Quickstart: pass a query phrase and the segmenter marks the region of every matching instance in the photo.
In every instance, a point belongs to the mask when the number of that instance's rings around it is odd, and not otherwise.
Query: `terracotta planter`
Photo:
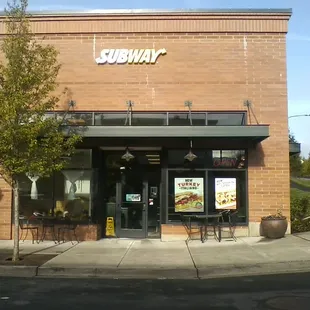
[[[262,219],[261,222],[262,231],[263,235],[267,238],[274,239],[283,238],[286,232],[288,225],[287,219]]]

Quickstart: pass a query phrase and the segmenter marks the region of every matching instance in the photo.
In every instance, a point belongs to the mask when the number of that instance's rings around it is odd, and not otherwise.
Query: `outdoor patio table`
[[[215,214],[201,215],[196,215],[196,219],[201,220],[200,232],[201,230],[201,241],[204,243],[207,238],[207,229],[209,221],[209,219],[216,220],[216,223],[213,222],[214,235],[220,243],[221,241],[221,224],[220,219],[222,218],[222,214],[220,213],[213,213]],[[218,235],[216,235],[216,231],[215,229],[216,225],[218,229]]]
[[[207,229],[209,221],[209,219],[216,220],[216,223],[213,223],[214,233],[215,238],[220,242],[221,242],[221,224],[220,219],[222,218],[222,214],[220,213],[213,213],[215,214],[199,215],[183,215],[183,217],[188,219],[189,221],[189,226],[190,234],[192,228],[191,223],[193,219],[197,219],[199,224],[200,236],[202,244],[206,241],[208,235],[207,234]],[[218,235],[216,235],[215,227],[217,226],[218,230]]]
[[[56,244],[58,241],[58,240],[55,233],[55,222],[57,218],[52,216],[39,216],[36,218],[42,222],[42,235],[40,239],[40,241],[42,241],[43,242],[45,238],[47,229],[49,228],[51,231],[53,239],[53,240]]]

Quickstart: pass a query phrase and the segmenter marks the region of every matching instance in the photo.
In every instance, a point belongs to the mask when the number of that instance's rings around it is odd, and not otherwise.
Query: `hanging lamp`
[[[185,154],[184,160],[185,159],[191,162],[197,158],[197,154],[196,156],[192,151],[192,140],[190,140],[190,147],[189,152],[186,156]],[[192,103],[191,101],[187,101],[183,104],[189,109],[189,114],[190,126],[192,126],[192,118],[191,111]]]
[[[192,151],[192,140],[190,140],[190,148],[188,154],[185,155],[184,158],[185,159],[191,162],[197,158],[197,154],[196,156]]]
[[[128,148],[127,146],[125,154],[121,156],[123,157],[120,157],[124,160],[126,160],[128,162],[133,159],[134,159],[135,156],[130,153]]]

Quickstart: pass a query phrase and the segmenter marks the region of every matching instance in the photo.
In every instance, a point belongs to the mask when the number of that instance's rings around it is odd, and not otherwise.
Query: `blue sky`
[[[310,78],[310,21],[308,13],[310,10],[310,1],[308,0],[237,0],[133,0],[115,0],[111,1],[105,0],[46,0],[29,0],[29,10],[83,10],[106,9],[115,9],[124,8],[128,9],[145,8],[157,9],[188,8],[271,8],[293,8],[293,14],[289,26],[289,33],[287,37],[288,80],[289,111],[289,115],[304,114],[310,114],[310,85],[308,85]],[[289,121],[290,129],[295,135],[298,141],[302,143],[302,154],[307,157],[310,150],[310,117],[290,118]],[[0,7],[4,8],[8,0],[0,0]]]

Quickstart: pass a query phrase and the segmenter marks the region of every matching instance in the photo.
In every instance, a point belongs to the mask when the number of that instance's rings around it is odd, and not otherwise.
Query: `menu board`
[[[216,209],[230,209],[228,210],[236,209],[236,178],[215,178],[215,187]]]
[[[204,178],[174,178],[175,198],[175,212],[204,212]]]

